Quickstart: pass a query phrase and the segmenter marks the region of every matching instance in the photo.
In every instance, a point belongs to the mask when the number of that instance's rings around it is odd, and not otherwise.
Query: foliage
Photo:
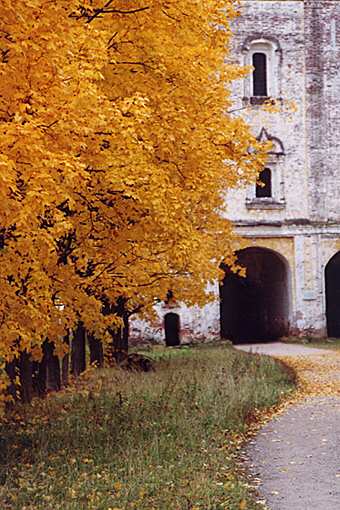
[[[73,509],[80,508],[97,509],[170,509],[233,510],[263,508],[252,502],[248,487],[240,479],[235,460],[241,440],[259,409],[274,405],[294,387],[289,375],[276,361],[269,358],[237,352],[227,346],[192,349],[174,349],[170,358],[158,361],[156,371],[148,374],[122,374],[118,370],[108,369],[84,375],[82,383],[78,382],[78,390],[55,394],[51,399],[33,401],[32,407],[19,406],[0,430],[2,459],[0,465],[0,506],[4,509]],[[159,359],[162,355],[158,350],[154,356]]]
[[[220,261],[233,261],[233,236],[230,224],[223,216],[224,191],[254,177],[264,163],[264,149],[250,133],[245,121],[228,114],[230,81],[243,76],[245,71],[225,63],[230,35],[229,21],[237,15],[234,0],[179,0],[175,2],[134,0],[128,9],[125,1],[67,0],[52,2],[45,0],[3,0],[0,24],[0,202],[1,228],[0,278],[1,284],[0,317],[0,358],[11,360],[17,352],[28,351],[36,359],[41,358],[41,346],[46,337],[55,342],[59,355],[64,347],[60,340],[81,319],[87,329],[103,336],[108,325],[120,321],[101,314],[103,303],[114,306],[120,297],[132,312],[165,297],[167,289],[176,289],[176,297],[190,304],[203,304],[208,298],[207,283],[218,277]]]

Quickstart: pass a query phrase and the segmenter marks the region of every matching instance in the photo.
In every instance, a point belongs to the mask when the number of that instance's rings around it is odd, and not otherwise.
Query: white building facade
[[[232,54],[233,62],[254,67],[254,73],[234,84],[233,97],[236,109],[247,119],[256,135],[263,140],[271,140],[273,145],[266,167],[261,175],[262,185],[254,185],[229,192],[226,197],[226,214],[233,222],[238,232],[246,241],[247,247],[239,253],[239,262],[247,268],[247,278],[242,280],[232,275],[226,278],[221,290],[216,282],[216,301],[201,309],[195,308],[159,306],[159,321],[155,327],[138,322],[133,328],[134,334],[145,338],[164,339],[164,319],[170,323],[177,313],[181,341],[219,337],[229,338],[235,341],[268,340],[292,334],[340,336],[340,66],[340,2],[336,0],[243,0],[240,18],[235,21]],[[271,113],[263,109],[263,102],[275,101],[278,111]]]

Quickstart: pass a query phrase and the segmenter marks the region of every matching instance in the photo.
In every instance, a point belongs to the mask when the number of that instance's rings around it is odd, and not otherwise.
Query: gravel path
[[[330,350],[309,347],[299,344],[291,344],[280,342],[274,342],[276,343],[248,344],[235,345],[236,349],[254,353],[265,354],[273,356],[279,356],[283,357],[292,356],[308,356],[306,357],[314,356],[318,354],[325,354],[329,355]],[[338,509],[340,510],[340,504]]]
[[[270,510],[340,510],[340,358],[339,353],[295,345],[276,344],[251,345],[251,351],[287,358],[292,357],[292,364],[301,367],[298,371],[299,375],[317,396],[311,396],[296,404],[264,426],[253,441],[249,443],[245,453],[247,465],[260,495]],[[243,350],[250,350],[249,346],[238,346]]]
[[[268,507],[273,510],[340,510],[340,398],[328,398],[316,397],[289,409],[285,414],[274,420],[264,427],[254,441],[250,443],[246,453],[250,460],[250,471],[255,478],[261,481],[259,491],[266,501]]]

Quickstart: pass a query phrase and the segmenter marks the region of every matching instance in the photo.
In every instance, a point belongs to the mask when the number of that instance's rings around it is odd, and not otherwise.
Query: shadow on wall
[[[287,262],[277,253],[267,248],[245,248],[238,253],[238,262],[241,266],[246,268],[246,277],[242,277],[232,273],[228,267],[224,267],[226,275],[220,288],[220,306],[221,334],[222,338],[230,339],[235,343],[248,343],[260,341],[272,341],[288,334],[289,330],[289,270]]]

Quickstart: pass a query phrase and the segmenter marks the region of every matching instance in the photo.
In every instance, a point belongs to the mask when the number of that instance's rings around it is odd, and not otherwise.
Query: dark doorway
[[[231,340],[235,343],[263,341],[271,341],[288,334],[289,326],[289,301],[288,274],[287,265],[279,255],[271,250],[263,248],[248,248],[237,253],[238,263],[247,270],[245,277],[234,274],[226,267],[226,275],[220,289],[221,305],[221,336]]]
[[[336,337],[340,338],[340,252],[338,252],[328,263],[325,269],[326,295],[326,308],[327,330],[328,337]]]
[[[167,346],[175,346],[180,345],[180,319],[178,313],[170,312],[165,315],[164,319],[165,335],[165,341]]]

